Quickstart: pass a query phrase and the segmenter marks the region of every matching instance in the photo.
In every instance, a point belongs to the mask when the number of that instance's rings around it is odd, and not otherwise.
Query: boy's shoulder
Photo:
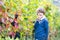
[[[48,21],[48,19],[46,18],[43,20]]]
[[[44,20],[44,22],[48,23],[48,19],[46,18],[42,20]]]

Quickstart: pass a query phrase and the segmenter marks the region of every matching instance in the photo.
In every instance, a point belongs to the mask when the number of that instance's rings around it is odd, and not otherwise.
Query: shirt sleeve
[[[46,19],[45,24],[45,28],[46,36],[48,39],[49,28],[48,29],[49,25],[48,27],[48,21]]]
[[[37,20],[34,25],[34,29],[33,31],[34,33],[37,25]]]

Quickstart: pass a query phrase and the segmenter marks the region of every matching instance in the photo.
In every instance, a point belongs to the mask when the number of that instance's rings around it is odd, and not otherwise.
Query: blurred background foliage
[[[6,12],[8,8],[9,9],[7,13],[8,15],[9,16],[13,18],[14,18],[14,14],[17,12],[19,14],[18,23],[19,21],[19,26],[21,30],[21,38],[23,34],[24,35],[27,35],[25,33],[29,32],[28,33],[29,35],[33,35],[32,34],[34,23],[37,17],[36,13],[36,9],[39,7],[43,7],[45,9],[46,13],[47,14],[45,14],[48,19],[49,23],[50,34],[48,35],[50,35],[50,39],[52,40],[57,40],[54,38],[56,34],[57,35],[58,35],[60,30],[60,17],[59,19],[60,15],[60,12],[58,7],[53,4],[53,0],[2,0],[3,4],[4,2],[3,8]],[[59,40],[57,36],[56,38]],[[53,39],[52,38],[53,36]]]

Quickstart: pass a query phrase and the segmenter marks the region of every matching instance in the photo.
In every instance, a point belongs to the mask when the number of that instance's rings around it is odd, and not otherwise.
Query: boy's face
[[[39,20],[40,19],[42,18],[44,14],[42,13],[38,13],[37,15]]]

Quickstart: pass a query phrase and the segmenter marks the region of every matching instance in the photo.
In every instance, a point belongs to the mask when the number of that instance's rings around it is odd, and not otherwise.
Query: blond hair
[[[39,8],[35,11],[38,13],[36,14],[41,13],[45,14],[45,9],[43,8]]]

